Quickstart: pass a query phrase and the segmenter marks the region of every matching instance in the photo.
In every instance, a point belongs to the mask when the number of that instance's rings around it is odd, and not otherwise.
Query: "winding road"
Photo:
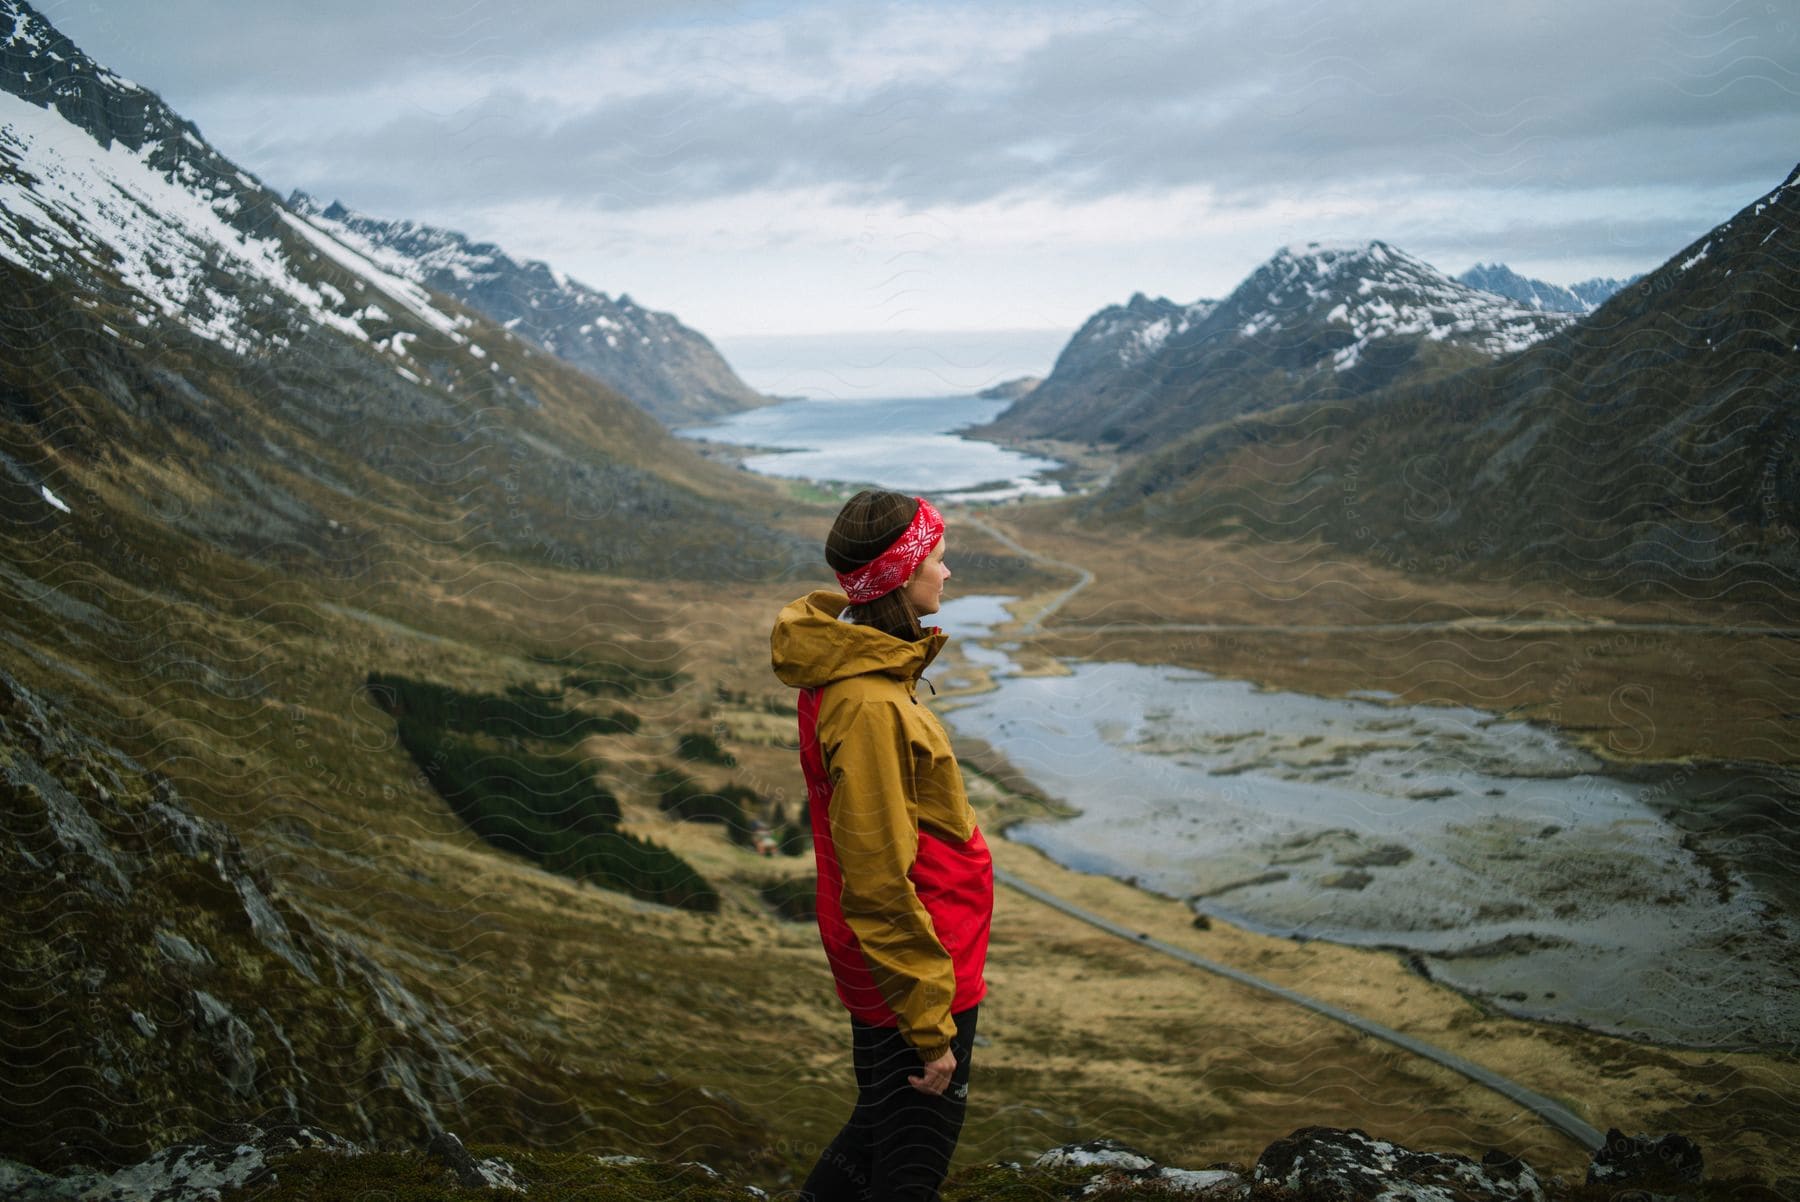
[[[1497,1093],[1534,1114],[1573,1140],[1586,1151],[1596,1151],[1606,1142],[1603,1134],[1562,1105],[1472,1061],[1362,1016],[1148,936],[1074,905],[1003,870],[995,869],[996,880],[1029,897],[1099,929],[1202,970],[1251,987],[1334,1020],[1360,1032],[1385,1041],[1449,1069]]]

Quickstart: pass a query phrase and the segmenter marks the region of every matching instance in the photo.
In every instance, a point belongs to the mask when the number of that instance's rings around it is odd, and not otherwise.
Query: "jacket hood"
[[[919,642],[909,642],[873,628],[841,620],[839,616],[850,603],[844,594],[820,589],[790,603],[781,610],[771,634],[771,662],[775,673],[785,684],[797,688],[818,687],[844,678],[871,673],[881,673],[909,681],[917,679],[949,639],[933,627]]]

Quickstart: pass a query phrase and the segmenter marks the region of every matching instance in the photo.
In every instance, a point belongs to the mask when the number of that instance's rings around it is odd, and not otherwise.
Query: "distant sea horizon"
[[[823,332],[818,334],[717,336],[710,339],[734,370],[752,389],[773,396],[848,400],[893,397],[916,398],[970,396],[1002,382],[1024,376],[1046,376],[1074,329],[998,329],[994,330],[911,330]]]

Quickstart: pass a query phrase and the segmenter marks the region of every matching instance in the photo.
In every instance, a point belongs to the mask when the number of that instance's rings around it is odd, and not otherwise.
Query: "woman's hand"
[[[953,1050],[947,1048],[940,1057],[924,1065],[922,1076],[909,1076],[908,1080],[912,1087],[923,1093],[936,1096],[942,1095],[949,1083],[957,1062]]]

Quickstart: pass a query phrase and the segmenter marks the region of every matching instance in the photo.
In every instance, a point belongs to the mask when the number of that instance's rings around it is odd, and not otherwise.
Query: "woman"
[[[940,630],[922,628],[918,618],[937,612],[947,578],[943,519],[927,501],[890,492],[864,491],[845,504],[826,539],[826,557],[844,592],[816,591],[782,609],[772,634],[772,664],[780,680],[799,689],[800,750],[818,870],[817,919],[840,999],[850,1012],[858,1097],[850,1119],[820,1157],[799,1195],[806,1201],[936,1199],[961,1130],[992,907],[992,868],[947,736],[915,691],[921,675],[948,640]]]

